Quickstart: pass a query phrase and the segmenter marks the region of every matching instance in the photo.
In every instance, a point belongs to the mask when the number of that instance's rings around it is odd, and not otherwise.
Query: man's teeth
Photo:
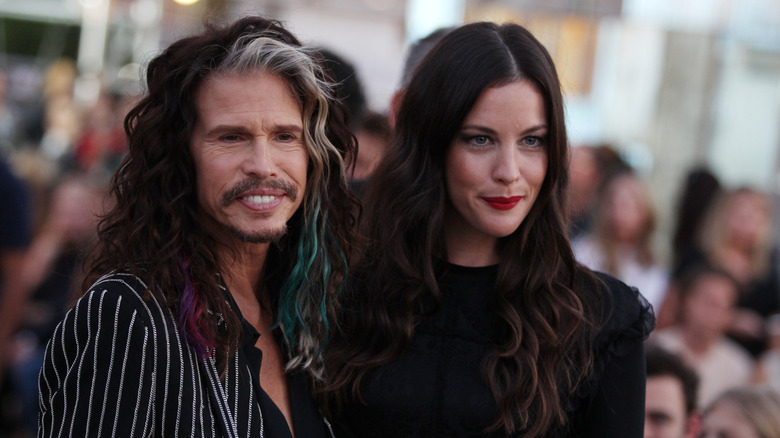
[[[242,198],[245,200],[252,203],[259,204],[266,204],[271,202],[277,198],[277,196],[249,196]]]

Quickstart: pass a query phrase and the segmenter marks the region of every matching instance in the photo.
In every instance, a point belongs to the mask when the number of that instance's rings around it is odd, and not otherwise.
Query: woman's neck
[[[498,249],[498,239],[494,237],[489,236],[464,229],[456,224],[449,223],[445,225],[445,238],[447,261],[452,264],[469,267],[478,267],[494,265],[499,262]]]

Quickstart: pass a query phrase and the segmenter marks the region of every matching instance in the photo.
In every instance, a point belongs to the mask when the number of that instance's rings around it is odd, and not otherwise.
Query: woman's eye
[[[476,135],[478,136],[474,136],[470,137],[469,142],[473,144],[478,146],[482,146],[486,145],[490,142],[490,138],[488,136],[482,135]]]
[[[539,136],[527,136],[529,137],[525,137],[521,140],[523,146],[532,147],[539,147],[543,146],[544,142],[544,138],[543,138]]]
[[[284,133],[277,136],[277,139],[284,142],[288,142],[294,140],[295,138],[296,137],[292,134],[288,133]]]

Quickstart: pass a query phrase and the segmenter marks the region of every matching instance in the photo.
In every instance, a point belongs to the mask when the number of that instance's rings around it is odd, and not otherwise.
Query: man
[[[115,204],[99,226],[99,241],[86,283],[97,280],[64,319],[49,344],[40,379],[40,436],[215,436],[319,437],[331,435],[310,394],[322,373],[320,354],[334,319],[333,297],[343,287],[356,208],[345,177],[344,160],[354,154],[355,143],[344,122],[344,110],[326,91],[331,87],[307,50],[279,23],[248,16],[225,28],[209,27],[204,33],[175,42],[148,65],[147,76],[148,93],[128,115],[126,122],[130,151],[111,182]]]
[[[646,351],[647,372],[646,393],[645,438],[696,438],[702,423],[700,417],[696,409],[698,384],[698,378],[695,372],[683,362],[681,358],[657,346],[649,346]]]

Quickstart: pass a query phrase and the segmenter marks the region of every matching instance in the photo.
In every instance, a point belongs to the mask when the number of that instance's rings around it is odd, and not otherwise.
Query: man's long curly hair
[[[289,354],[288,369],[305,369],[317,379],[322,371],[321,350],[328,338],[334,315],[334,301],[347,275],[350,244],[359,208],[346,180],[345,161],[356,152],[356,141],[348,128],[345,108],[332,97],[331,85],[320,68],[315,50],[302,47],[298,40],[279,23],[258,17],[245,17],[228,26],[207,25],[203,33],[177,41],[149,63],[146,75],[148,92],[126,116],[125,127],[130,150],[110,182],[114,205],[99,224],[99,241],[93,250],[85,286],[110,271],[130,271],[145,281],[149,292],[166,304],[178,318],[179,328],[190,345],[200,353],[226,359],[236,352],[242,333],[241,322],[221,287],[220,273],[227,262],[217,254],[230,254],[235,248],[225,250],[224,238],[206,225],[197,202],[195,165],[189,147],[194,126],[198,119],[194,98],[204,82],[225,75],[251,75],[261,71],[279,76],[288,84],[300,103],[309,162],[306,188],[302,205],[289,221],[287,234],[270,245],[265,268],[265,283],[271,293],[273,308]]]
[[[518,229],[500,241],[498,274],[494,288],[496,318],[501,324],[501,334],[482,363],[483,380],[495,398],[498,414],[490,430],[502,430],[514,436],[536,436],[566,424],[567,399],[575,395],[594,369],[593,341],[604,320],[601,310],[608,298],[591,272],[576,263],[568,240],[566,213],[568,151],[562,96],[555,67],[547,51],[526,29],[514,24],[473,23],[451,31],[430,52],[416,70],[404,94],[397,119],[397,134],[385,157],[373,175],[365,199],[365,230],[366,246],[355,269],[355,292],[345,296],[341,325],[344,338],[332,343],[326,354],[330,384],[322,394],[336,411],[346,401],[361,399],[361,385],[371,371],[399,357],[412,340],[419,303],[442,298],[436,281],[447,257],[444,236],[445,210],[449,201],[445,184],[445,155],[471,109],[485,89],[522,80],[533,85],[543,97],[548,128],[547,148],[548,166],[545,178],[535,203]]]

